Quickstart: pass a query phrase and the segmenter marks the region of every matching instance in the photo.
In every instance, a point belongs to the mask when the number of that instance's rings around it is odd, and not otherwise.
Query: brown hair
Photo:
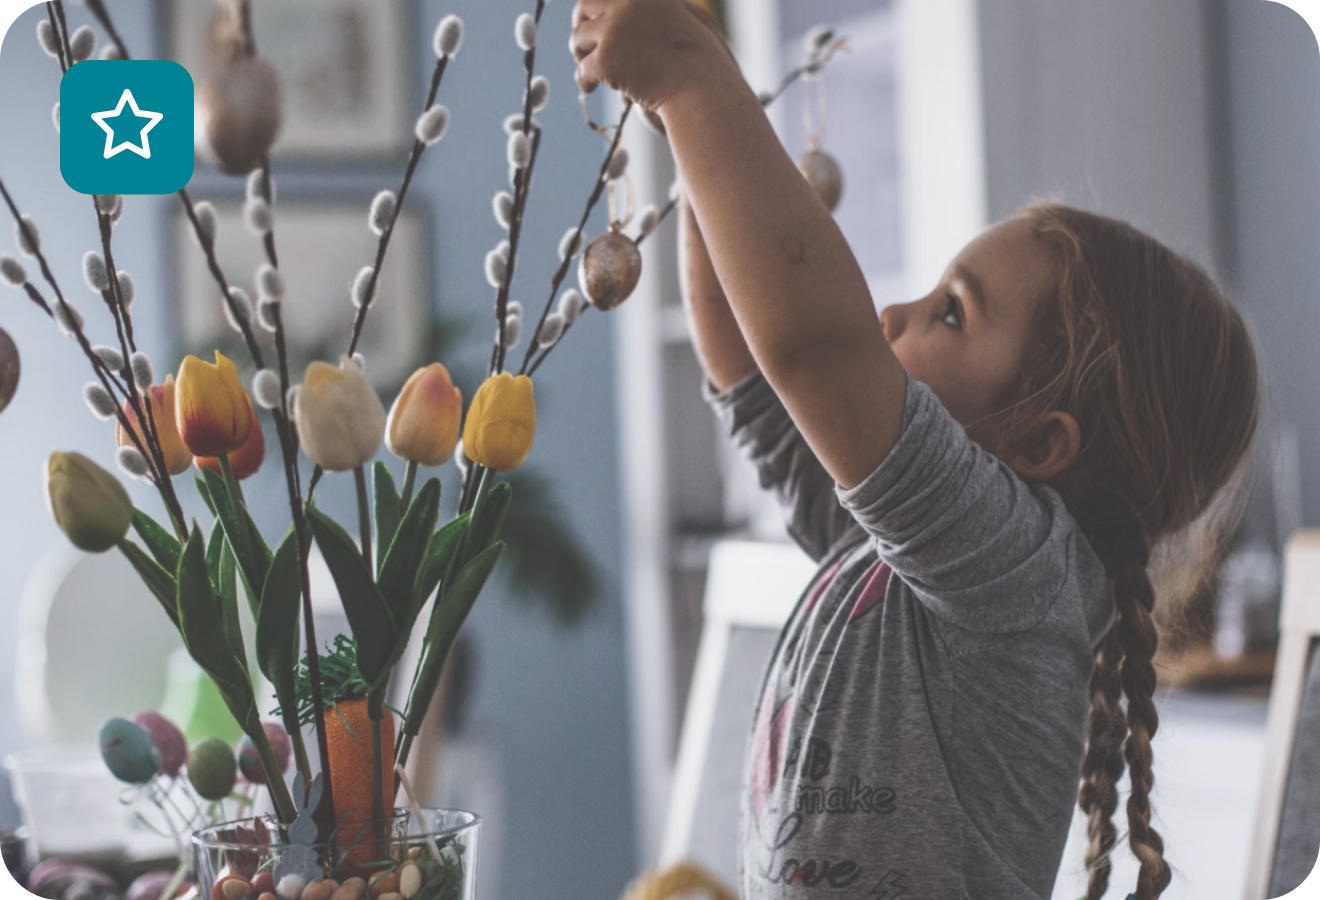
[[[1116,785],[1126,767],[1132,783],[1127,809],[1129,843],[1140,864],[1136,900],[1155,900],[1169,884],[1171,875],[1159,833],[1151,826],[1152,739],[1159,722],[1151,697],[1157,684],[1153,658],[1159,640],[1152,613],[1156,597],[1148,571],[1154,545],[1185,530],[1242,480],[1258,417],[1257,364],[1249,333],[1240,315],[1202,269],[1142,232],[1118,220],[1055,204],[1039,203],[1023,211],[1035,233],[1056,255],[1056,292],[1036,309],[1037,352],[1026,363],[1004,422],[1005,434],[1022,434],[1048,410],[1063,410],[1077,419],[1082,435],[1081,452],[1060,491],[1106,569],[1118,616],[1096,651],[1086,749],[1078,800],[1088,819],[1088,900],[1098,900],[1107,889],[1116,830],[1112,818],[1118,803]]]

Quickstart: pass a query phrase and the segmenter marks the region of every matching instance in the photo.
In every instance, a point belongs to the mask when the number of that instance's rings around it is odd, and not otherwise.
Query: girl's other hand
[[[578,63],[577,80],[580,89],[589,93],[602,83],[619,91],[650,111],[658,111],[667,101],[694,86],[715,84],[730,76],[741,78],[737,64],[713,21],[704,12],[685,0],[579,0],[574,11],[574,27],[569,45]]]

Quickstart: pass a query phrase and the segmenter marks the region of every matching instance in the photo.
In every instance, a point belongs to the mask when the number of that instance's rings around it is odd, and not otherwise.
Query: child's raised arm
[[[719,280],[753,356],[825,468],[845,488],[858,484],[883,461],[901,431],[905,376],[887,344],[862,273],[835,222],[784,151],[758,101],[717,36],[684,0],[580,0],[576,8],[573,48],[579,62],[579,84],[589,90],[602,81],[660,113]]]
[[[680,244],[680,261],[683,301],[696,354],[707,379],[716,390],[723,392],[758,371],[756,362],[743,337],[718,278],[691,206],[684,200],[681,205]]]

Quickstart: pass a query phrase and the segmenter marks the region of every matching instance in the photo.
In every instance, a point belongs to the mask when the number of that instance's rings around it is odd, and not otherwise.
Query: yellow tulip
[[[339,367],[320,361],[311,363],[307,368],[296,398],[296,423],[303,450],[311,460],[327,471],[346,471],[362,465],[377,452],[385,435],[386,415],[380,399],[355,362],[344,358]]]
[[[187,470],[193,461],[193,454],[184,443],[177,426],[175,401],[176,389],[174,375],[168,375],[164,384],[151,386],[147,392],[151,419],[155,425],[167,470],[170,475],[178,475]],[[125,401],[122,408],[125,418],[134,425],[132,429],[145,448],[146,443],[131,402]],[[116,442],[119,447],[131,447],[136,445],[120,423],[116,428]]]
[[[75,452],[57,453],[49,457],[47,469],[47,494],[51,510],[58,525],[75,546],[85,551],[98,553],[112,549],[126,534],[131,522],[133,507],[127,492],[117,478],[83,455]]]
[[[216,364],[212,365],[194,356],[185,357],[179,373],[175,394],[175,418],[184,444],[196,456],[215,457],[235,451],[242,447],[248,438],[252,417],[251,403],[232,362],[217,350],[215,354]]]
[[[430,467],[440,465],[452,457],[458,439],[462,412],[462,392],[453,384],[446,368],[437,362],[414,371],[406,382],[390,410],[386,433],[386,443],[391,452],[401,459]]]
[[[498,471],[507,472],[517,468],[528,458],[535,435],[536,413],[532,381],[525,375],[514,376],[505,372],[489,378],[478,390],[471,403],[463,433],[464,448],[467,456],[479,464]]]

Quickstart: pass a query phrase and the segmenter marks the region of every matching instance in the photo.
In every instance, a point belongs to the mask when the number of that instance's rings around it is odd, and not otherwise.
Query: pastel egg
[[[193,749],[188,765],[188,779],[201,798],[208,800],[220,800],[230,796],[236,780],[236,762],[232,749],[222,740],[211,738],[200,743]]]
[[[144,728],[126,719],[117,717],[106,721],[100,731],[99,740],[102,757],[111,773],[119,780],[131,784],[143,784],[151,780],[160,766],[160,758],[150,736]]]

